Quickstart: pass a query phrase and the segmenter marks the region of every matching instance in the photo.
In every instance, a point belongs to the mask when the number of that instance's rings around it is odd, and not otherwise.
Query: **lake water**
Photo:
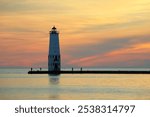
[[[75,100],[79,99],[94,100],[102,100],[100,99],[108,100],[129,99],[142,100],[140,99],[149,100],[150,98],[150,75],[148,74],[114,74],[68,74],[54,75],[42,74],[44,75],[27,74],[28,70],[29,69],[2,69],[1,67],[0,72],[0,99],[30,99],[63,100]]]

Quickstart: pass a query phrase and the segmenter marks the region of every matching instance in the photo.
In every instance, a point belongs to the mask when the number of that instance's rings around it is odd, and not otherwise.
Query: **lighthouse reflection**
[[[53,75],[49,74],[48,77],[49,75],[49,83],[53,85],[55,85],[59,84],[59,79],[60,75]]]
[[[50,74],[48,75],[49,79],[49,84],[51,88],[50,87],[49,99],[52,100],[58,100],[59,98],[59,94],[60,96],[59,91],[59,81],[60,75],[52,75]],[[54,91],[51,91],[52,90]]]

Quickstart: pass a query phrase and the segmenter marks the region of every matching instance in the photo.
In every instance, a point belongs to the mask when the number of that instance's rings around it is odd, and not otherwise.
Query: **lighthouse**
[[[56,28],[55,26],[54,26],[49,33],[50,34],[49,37],[49,46],[48,61],[48,71],[55,72],[59,72],[61,69],[61,58],[60,54],[59,39],[59,33]]]

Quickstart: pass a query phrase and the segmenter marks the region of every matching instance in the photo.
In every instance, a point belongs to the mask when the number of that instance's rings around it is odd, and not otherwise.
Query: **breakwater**
[[[82,71],[78,70],[80,71],[65,71],[61,70],[63,71],[29,71],[28,74],[150,74],[150,71],[135,71],[131,70],[133,71],[118,70],[114,71],[113,70],[101,71],[103,70],[99,71],[91,71],[93,70]]]

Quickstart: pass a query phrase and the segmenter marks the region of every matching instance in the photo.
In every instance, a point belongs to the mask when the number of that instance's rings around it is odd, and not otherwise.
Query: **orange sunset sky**
[[[94,67],[105,68],[119,67],[150,68],[150,0],[0,0],[0,66],[7,66],[38,67],[47,67],[48,52],[49,36],[49,32],[51,28],[55,25],[60,33],[60,43],[61,51],[62,67]]]

